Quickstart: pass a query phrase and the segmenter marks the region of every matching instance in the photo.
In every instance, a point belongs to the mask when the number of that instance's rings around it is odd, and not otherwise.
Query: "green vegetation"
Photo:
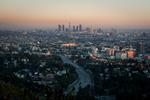
[[[75,80],[76,80],[77,76],[77,75],[74,68],[70,65],[66,64],[64,64],[59,56],[52,55],[50,56],[41,56],[33,54],[31,55],[27,53],[20,53],[18,54],[1,54],[0,57],[0,69],[1,67],[0,74],[0,100],[48,100],[64,100],[64,96],[63,92],[65,88]],[[52,84],[45,83],[47,84],[39,84],[34,82],[34,80],[37,80],[43,82],[43,81],[48,82],[50,81],[51,83]],[[50,80],[49,77],[48,80],[44,79],[50,74],[54,76],[55,77]],[[56,73],[64,70],[67,72],[61,75],[57,75]],[[22,75],[25,77],[20,77],[16,76],[16,73],[20,75],[21,76]],[[42,63],[45,62],[42,67],[41,68],[41,63]],[[37,79],[33,78],[36,77],[37,77]],[[37,73],[39,74],[34,74]],[[42,78],[40,77],[43,76]]]

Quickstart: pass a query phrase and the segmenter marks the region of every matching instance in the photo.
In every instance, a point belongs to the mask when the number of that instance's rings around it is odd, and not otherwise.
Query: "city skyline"
[[[62,1],[54,0],[15,0],[11,1],[7,0],[1,0],[0,3],[0,10],[1,14],[0,19],[0,24],[21,26],[53,26],[53,27],[60,23],[68,26],[68,22],[75,24],[91,25],[96,26],[104,27],[131,28],[149,28],[150,26],[150,6],[149,8],[150,1],[148,0],[118,0],[66,0],[60,0]]]

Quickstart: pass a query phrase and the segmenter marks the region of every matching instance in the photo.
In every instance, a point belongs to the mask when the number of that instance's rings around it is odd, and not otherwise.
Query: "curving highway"
[[[72,65],[74,68],[75,66],[76,71],[78,75],[78,79],[73,82],[73,83],[69,85],[65,91],[65,94],[67,94],[71,92],[74,87],[75,89],[75,91],[78,92],[80,87],[83,88],[89,85],[92,85],[91,77],[90,77],[89,73],[88,73],[80,66],[75,63],[74,63],[69,59],[66,57],[62,55],[60,55],[61,58],[64,63]]]

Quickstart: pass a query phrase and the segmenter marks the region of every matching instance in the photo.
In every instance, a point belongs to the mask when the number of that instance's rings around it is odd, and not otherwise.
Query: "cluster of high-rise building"
[[[60,25],[59,23],[57,31],[60,32],[82,32],[83,31],[82,26],[81,24],[77,25],[75,25],[71,26],[70,22],[68,27],[64,26],[66,25]]]
[[[82,30],[82,25],[81,24],[79,25],[75,25],[77,26],[73,25],[72,30],[74,32],[81,32]]]
[[[104,31],[100,28],[95,28],[91,25],[90,27],[83,27],[83,25],[81,24],[75,25],[71,25],[71,23],[67,24],[69,25],[60,24],[58,25],[56,30],[58,31],[56,32],[73,32],[77,33],[75,32],[79,33],[77,32],[81,33],[79,32],[86,33],[104,33]],[[107,31],[107,35],[111,35],[118,32],[117,31],[116,29],[111,29],[108,33]]]
[[[65,31],[65,25],[58,25],[58,31]]]

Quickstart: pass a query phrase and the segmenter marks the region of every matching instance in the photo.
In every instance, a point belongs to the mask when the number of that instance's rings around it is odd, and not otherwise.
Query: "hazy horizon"
[[[37,27],[58,27],[55,25],[59,24],[63,24],[68,25],[69,22],[76,25],[77,24],[81,24],[89,26],[89,25],[93,25],[94,27],[115,28],[126,28],[149,29],[150,25],[150,5],[149,7],[150,1],[148,0],[11,0],[13,1],[7,0],[1,0],[0,3],[0,14],[1,12],[0,21],[0,25],[3,26],[7,26],[32,27],[30,26]]]

